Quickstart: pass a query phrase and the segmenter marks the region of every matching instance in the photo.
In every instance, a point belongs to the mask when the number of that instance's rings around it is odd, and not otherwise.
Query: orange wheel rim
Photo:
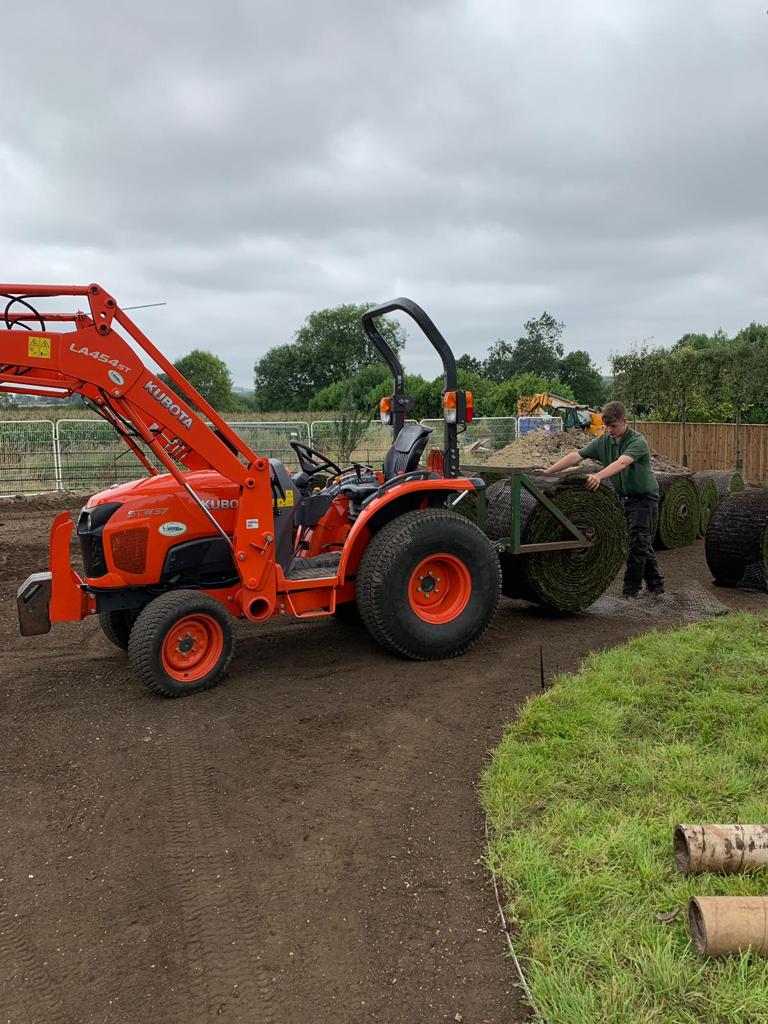
[[[183,617],[169,629],[163,642],[161,656],[164,671],[173,679],[182,683],[194,683],[205,677],[215,666],[221,656],[224,646],[223,630],[219,622],[208,614],[195,614]]]
[[[468,603],[472,592],[472,585],[470,573],[465,563],[456,556],[446,553],[438,553],[423,559],[412,573],[409,583],[408,594],[411,609],[423,621],[433,624],[443,624],[452,621],[461,615]]]

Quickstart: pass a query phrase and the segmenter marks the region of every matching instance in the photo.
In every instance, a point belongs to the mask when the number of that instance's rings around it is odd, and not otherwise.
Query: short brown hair
[[[625,405],[618,401],[612,401],[605,405],[602,411],[602,416],[603,422],[607,425],[613,425],[627,419],[627,411]]]

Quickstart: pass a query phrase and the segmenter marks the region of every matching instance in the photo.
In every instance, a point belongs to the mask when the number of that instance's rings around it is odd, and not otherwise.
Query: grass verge
[[[768,894],[766,875],[700,876],[687,880],[675,872],[671,833],[676,822],[768,822],[768,630],[766,617],[743,614],[641,638],[586,660],[579,674],[561,677],[551,691],[528,702],[517,722],[510,726],[483,778],[482,796],[492,829],[491,862],[506,891],[532,996],[548,1024],[760,1024],[768,1023],[768,961],[748,953],[718,960],[701,960],[689,940],[685,915],[691,895]],[[679,907],[684,911],[669,924],[656,918]]]

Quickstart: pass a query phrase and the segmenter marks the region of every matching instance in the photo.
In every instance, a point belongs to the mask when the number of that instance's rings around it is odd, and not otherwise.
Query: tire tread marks
[[[209,763],[220,755],[206,752],[201,730],[191,716],[181,715],[169,736],[168,876],[176,889],[189,971],[190,993],[197,1013],[204,1011],[204,1020],[266,1024],[274,1020],[271,976],[259,958],[259,940],[253,909],[259,897],[241,879],[236,853],[228,846],[226,818],[217,799],[218,770]],[[217,748],[221,750],[221,728],[217,728]],[[231,743],[239,742],[233,733]]]

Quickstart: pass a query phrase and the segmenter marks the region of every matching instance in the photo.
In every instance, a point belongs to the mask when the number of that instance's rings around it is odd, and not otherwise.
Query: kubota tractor
[[[280,460],[262,458],[247,445],[157,349],[101,286],[40,286],[5,284],[0,289],[7,301],[0,325],[0,391],[64,398],[76,393],[115,429],[146,468],[147,478],[114,486],[91,497],[76,524],[84,572],[80,577],[70,560],[71,515],[64,511],[52,523],[48,571],[33,574],[17,591],[21,634],[31,636],[49,632],[51,622],[78,621],[96,613],[108,639],[125,651],[140,679],[154,692],[174,697],[213,687],[223,677],[232,656],[234,618],[260,622],[285,613],[301,618],[332,615],[355,601],[366,628],[386,650],[414,659],[441,659],[461,654],[474,644],[494,617],[500,594],[499,558],[487,536],[454,508],[466,494],[483,489],[483,480],[460,476],[457,433],[472,417],[472,395],[457,388],[455,360],[441,333],[418,305],[402,297],[370,310],[363,317],[364,331],[393,371],[393,394],[381,401],[381,418],[393,427],[393,442],[380,470],[358,464],[342,467],[308,445],[292,441],[300,469],[292,474]],[[403,390],[403,367],[376,327],[374,319],[396,309],[410,314],[440,355],[444,369],[445,451],[432,453],[428,469],[419,463],[431,428],[405,421],[410,403]],[[38,313],[40,298],[82,296],[89,312]],[[181,397],[157,376],[162,371],[186,397]]]

